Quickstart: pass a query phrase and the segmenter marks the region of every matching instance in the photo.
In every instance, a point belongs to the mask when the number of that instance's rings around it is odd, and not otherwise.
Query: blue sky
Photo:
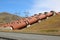
[[[38,14],[39,12],[43,12],[52,10],[56,11],[60,11],[60,0],[0,0],[0,12],[8,12],[14,14],[19,13],[16,15],[25,16],[24,12],[26,12],[24,11],[31,13],[28,15]]]

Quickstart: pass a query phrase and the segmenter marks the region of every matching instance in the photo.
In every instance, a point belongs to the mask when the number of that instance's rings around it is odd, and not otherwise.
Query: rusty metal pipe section
[[[60,15],[60,12],[56,12],[56,15]]]
[[[44,14],[48,17],[50,17],[54,15],[55,14],[57,13],[55,11],[51,11],[49,12],[44,12]]]
[[[47,18],[48,17],[50,17],[54,15],[54,14],[59,15],[60,13],[60,12],[57,12],[57,13],[53,11],[49,11],[51,12],[44,12],[44,14],[40,13],[38,14],[34,14],[34,15],[30,17],[22,18],[18,20],[8,23],[7,23],[1,26],[5,28],[10,28],[12,30],[21,29],[27,26],[28,25],[34,24],[35,23],[39,21],[39,20],[43,20]]]
[[[46,18],[47,16],[45,14],[41,14],[38,16],[39,20],[47,19]]]

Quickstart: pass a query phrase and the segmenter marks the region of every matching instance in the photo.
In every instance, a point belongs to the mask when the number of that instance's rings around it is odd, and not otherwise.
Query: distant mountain
[[[0,12],[0,24],[7,23],[8,23],[15,20],[22,18],[22,17],[12,14],[6,12],[2,12],[1,14]]]

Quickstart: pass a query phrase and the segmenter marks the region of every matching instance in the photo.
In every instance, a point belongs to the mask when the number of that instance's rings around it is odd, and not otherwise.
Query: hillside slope
[[[30,25],[32,26],[21,30],[19,31],[27,33],[31,33],[44,34],[51,34],[55,35],[53,34],[60,35],[60,15],[56,15],[54,16],[53,16],[48,19],[41,21],[43,22],[32,24],[34,25]]]
[[[3,13],[0,13],[0,25],[2,25],[4,23],[8,23],[15,20],[22,18],[22,17],[15,15],[5,12],[1,12]]]
[[[0,31],[7,32],[12,32],[25,33],[30,33],[37,34],[41,34],[54,35],[59,35],[60,37],[60,15],[57,15],[53,16],[48,19],[44,20],[39,23],[38,22],[34,24],[33,23],[30,27],[19,30],[0,30]]]

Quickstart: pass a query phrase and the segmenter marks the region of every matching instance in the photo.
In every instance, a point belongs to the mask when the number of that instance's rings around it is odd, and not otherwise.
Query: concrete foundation
[[[32,25],[27,25],[27,27],[30,27]]]

